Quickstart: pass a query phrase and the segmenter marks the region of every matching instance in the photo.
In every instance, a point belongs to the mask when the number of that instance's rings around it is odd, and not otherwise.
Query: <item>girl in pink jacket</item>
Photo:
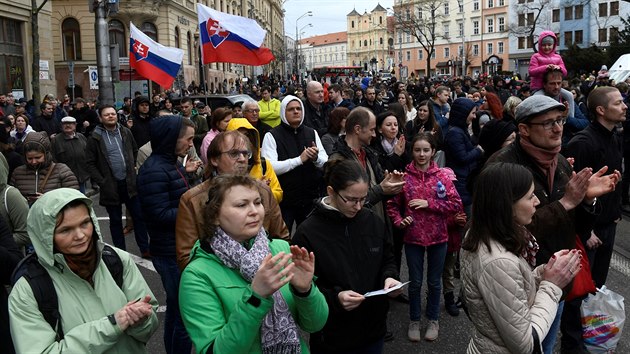
[[[566,77],[567,71],[562,58],[556,51],[558,41],[553,31],[544,31],[539,35],[538,44],[538,52],[533,54],[530,59],[529,74],[531,82],[530,86],[533,93],[543,88],[543,77],[548,70],[561,70],[563,76]],[[563,100],[567,102],[570,117],[574,117],[574,102],[572,94],[567,90],[561,88],[560,95]]]
[[[413,160],[406,168],[405,184],[403,191],[387,202],[387,212],[393,222],[394,226],[405,230],[403,239],[409,271],[410,284],[409,289],[410,321],[408,336],[411,341],[420,341],[419,323],[421,314],[421,287],[423,279],[423,268],[425,255],[428,263],[427,275],[428,297],[426,312],[428,323],[424,339],[430,341],[437,339],[439,328],[438,322],[440,310],[441,276],[447,251],[448,229],[448,216],[462,209],[462,203],[453,183],[447,170],[439,168],[433,160],[436,152],[436,142],[432,134],[425,132],[416,135],[411,143]]]

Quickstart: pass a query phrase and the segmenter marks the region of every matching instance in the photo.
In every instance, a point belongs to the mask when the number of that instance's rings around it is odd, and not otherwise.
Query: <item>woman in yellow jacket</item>
[[[259,133],[246,118],[233,118],[230,121],[226,130],[229,131],[234,130],[238,130],[248,137],[252,146],[252,157],[249,162],[250,170],[249,175],[254,178],[264,180],[268,185],[278,203],[282,202],[283,192],[275,172],[270,162],[260,156],[260,140]]]

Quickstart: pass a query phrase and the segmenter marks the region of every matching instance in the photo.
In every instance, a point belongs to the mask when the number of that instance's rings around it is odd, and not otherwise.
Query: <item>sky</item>
[[[310,0],[286,0],[284,5],[285,11],[285,31],[288,36],[295,39],[296,33],[296,20],[301,16],[310,10],[313,12],[313,16],[306,16],[300,19],[298,23],[298,30],[302,29],[306,33],[299,36],[302,38],[347,30],[347,20],[346,15],[355,9],[362,15],[365,11],[371,12],[379,3],[385,8],[393,6],[394,0],[318,0],[314,1]],[[309,22],[314,27],[308,27]]]

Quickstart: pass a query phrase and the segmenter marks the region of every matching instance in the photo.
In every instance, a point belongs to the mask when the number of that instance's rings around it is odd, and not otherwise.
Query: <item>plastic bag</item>
[[[625,319],[624,298],[620,295],[604,287],[598,289],[595,295],[590,295],[582,302],[581,311],[582,318],[583,338],[585,346],[590,353],[613,353],[621,337]]]

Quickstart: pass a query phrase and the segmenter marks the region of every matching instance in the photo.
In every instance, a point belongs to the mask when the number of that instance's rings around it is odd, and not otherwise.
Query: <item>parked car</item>
[[[237,103],[242,102],[254,100],[249,95],[241,94],[232,95],[218,94],[212,94],[207,96],[203,95],[198,95],[188,96],[194,101],[200,101],[210,106],[213,110],[220,107],[230,107]],[[176,97],[172,98],[173,107],[179,108],[182,97]]]

